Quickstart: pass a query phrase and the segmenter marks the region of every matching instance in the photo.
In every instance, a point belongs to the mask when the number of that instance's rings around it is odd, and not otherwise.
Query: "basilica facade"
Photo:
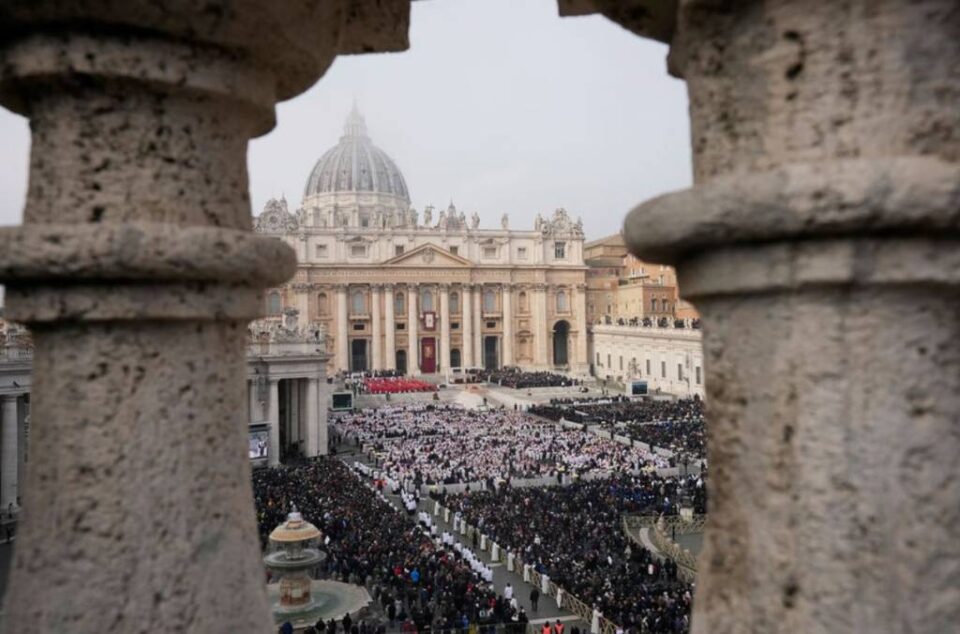
[[[585,375],[589,371],[583,228],[562,209],[537,217],[531,230],[511,229],[505,213],[496,228],[481,228],[479,215],[462,213],[452,203],[445,209],[413,209],[404,177],[390,157],[371,142],[362,117],[355,107],[348,117],[340,142],[322,155],[309,175],[301,205],[292,211],[285,199],[270,200],[254,222],[256,231],[281,238],[297,251],[299,266],[294,278],[281,287],[268,290],[265,297],[267,320],[296,320],[301,328],[321,328],[326,334],[329,371],[395,370],[408,374],[447,374],[452,368],[519,366],[528,369],[550,369]]]

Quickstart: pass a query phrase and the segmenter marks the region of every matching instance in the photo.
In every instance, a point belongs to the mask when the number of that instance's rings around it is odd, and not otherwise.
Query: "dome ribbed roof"
[[[312,170],[305,189],[304,198],[317,194],[339,192],[373,192],[394,195],[409,203],[409,194],[402,174],[391,158],[374,144],[367,135],[364,119],[355,104],[344,126],[344,133],[338,144],[323,154]]]

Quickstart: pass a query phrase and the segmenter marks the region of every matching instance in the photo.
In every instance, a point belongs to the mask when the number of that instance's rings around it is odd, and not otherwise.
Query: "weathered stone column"
[[[547,284],[538,283],[533,286],[532,299],[535,326],[534,339],[534,365],[539,369],[545,369],[549,368],[548,353],[548,343],[552,335],[548,330],[546,294]]]
[[[503,334],[503,348],[502,353],[503,365],[511,366],[514,365],[513,341],[514,337],[513,330],[512,285],[508,283],[502,286],[502,312]]]
[[[0,470],[0,511],[5,513],[12,504],[17,507],[19,454],[18,447],[18,422],[17,395],[7,395],[0,396],[0,425],[2,425],[0,455],[2,466]]]
[[[473,343],[474,349],[474,357],[476,366],[481,367],[485,367],[483,345],[483,326],[484,322],[482,313],[482,309],[484,298],[484,287],[481,283],[474,286],[474,311],[473,315],[474,337]]]
[[[392,283],[385,286],[385,301],[384,305],[385,321],[385,353],[384,368],[389,369],[396,369],[396,350],[395,319],[394,303],[395,301],[395,287]]]
[[[326,447],[321,448],[319,444],[320,436],[320,421],[318,413],[320,408],[318,387],[319,379],[315,377],[311,377],[307,379],[307,384],[305,409],[307,422],[306,427],[306,457],[312,457],[323,454]]]
[[[278,241],[252,236],[246,167],[247,140],[272,128],[274,103],[302,92],[322,74],[338,50],[375,49],[380,42],[344,41],[371,9],[344,11],[346,1],[172,2],[5,2],[0,15],[0,103],[30,118],[32,137],[29,189],[22,227],[0,229],[0,280],[7,284],[7,318],[30,325],[35,342],[31,453],[24,489],[24,509],[5,605],[4,626],[11,631],[97,633],[135,629],[154,632],[266,632],[271,630],[256,533],[243,431],[246,321],[262,312],[262,288],[283,283],[296,268],[292,251]],[[386,2],[382,12],[394,12],[400,3]]]
[[[571,365],[575,372],[579,374],[588,374],[589,370],[588,349],[588,324],[586,306],[586,284],[576,284],[574,294],[574,307],[578,330],[576,343],[575,360]]]
[[[440,362],[438,365],[438,372],[448,372],[450,367],[450,321],[449,298],[449,285],[444,283],[440,285],[439,290],[440,314]]]
[[[461,291],[461,299],[462,365],[466,368],[475,366],[473,351],[474,351],[473,336],[473,296],[471,285],[463,284]]]
[[[418,306],[419,296],[418,286],[415,282],[407,285],[407,302],[408,316],[407,323],[408,345],[407,375],[415,376],[420,374],[419,357],[419,346],[418,327],[419,317]]]
[[[957,592],[960,556],[960,481],[958,477],[960,388],[960,18],[955,0],[815,0],[739,3],[683,2],[672,38],[671,68],[685,77],[689,88],[696,187],[645,203],[631,213],[624,230],[633,252],[646,260],[678,264],[682,292],[703,314],[710,443],[710,522],[699,566],[693,625],[694,633],[937,633],[955,630],[960,620]]]
[[[270,426],[270,437],[269,462],[271,466],[277,466],[280,462],[280,437],[279,430],[280,426],[279,405],[279,380],[271,378],[269,381],[269,400],[267,406],[267,421]]]
[[[379,370],[383,369],[383,354],[381,320],[381,286],[374,283],[371,287],[371,336],[372,358],[371,368],[375,370]]]

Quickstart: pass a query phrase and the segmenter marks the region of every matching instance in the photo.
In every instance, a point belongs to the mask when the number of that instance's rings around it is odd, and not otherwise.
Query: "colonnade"
[[[0,397],[0,511],[6,512],[12,503],[15,507],[19,506],[18,500],[19,466],[20,458],[19,432],[20,424],[18,402],[22,394],[5,394]]]
[[[259,377],[248,379],[249,423],[268,423],[270,432],[269,465],[280,464],[281,449],[280,432],[281,426],[289,424],[287,444],[297,443],[306,458],[326,454],[327,440],[326,403],[320,401],[326,399],[319,377],[286,375],[265,377],[266,389],[262,390],[258,383]],[[285,391],[285,420],[281,420],[280,414],[281,394],[280,381],[287,381],[291,383]]]

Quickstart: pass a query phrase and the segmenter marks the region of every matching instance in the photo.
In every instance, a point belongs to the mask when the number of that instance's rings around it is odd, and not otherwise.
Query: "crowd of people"
[[[363,378],[360,391],[364,393],[375,394],[390,394],[424,392],[432,392],[437,390],[436,385],[417,379],[400,376],[392,376],[388,377],[379,377]]]
[[[479,373],[481,380],[516,389],[547,387],[565,387],[579,385],[579,380],[562,375],[546,371],[527,371],[511,366],[507,366],[494,370],[485,370]]]
[[[699,476],[666,479],[650,473],[636,475],[621,475],[606,479],[576,482],[566,487],[524,488],[501,487],[498,491],[475,491],[460,495],[443,496],[445,505],[463,514],[466,520],[498,543],[513,551],[568,592],[598,609],[609,619],[621,626],[652,634],[679,634],[688,632],[692,587],[678,578],[676,566],[669,560],[659,560],[643,547],[629,541],[621,528],[622,514],[676,514],[681,499],[691,501],[697,513],[706,511],[705,481]]]
[[[403,514],[394,510],[381,494],[365,484],[340,461],[326,458],[296,467],[280,467],[254,471],[253,482],[259,531],[264,547],[271,530],[281,523],[294,504],[306,520],[317,526],[326,538],[321,546],[327,555],[321,566],[323,576],[367,586],[394,631],[399,627],[406,631],[451,631],[477,628],[481,633],[500,623],[517,623],[520,617],[517,610],[472,568],[465,550],[445,546]],[[330,630],[329,625],[317,623],[316,631]],[[384,631],[384,624],[371,631]]]
[[[630,447],[581,430],[565,430],[517,411],[498,409],[482,411],[465,409],[454,404],[414,404],[341,414],[335,421],[335,432],[341,437],[358,441],[376,456],[382,468],[393,478],[405,484],[422,485],[482,482],[493,484],[520,478],[555,477],[565,475],[573,477],[595,472],[610,473],[638,471],[645,468],[668,466],[668,461],[640,447]]]

